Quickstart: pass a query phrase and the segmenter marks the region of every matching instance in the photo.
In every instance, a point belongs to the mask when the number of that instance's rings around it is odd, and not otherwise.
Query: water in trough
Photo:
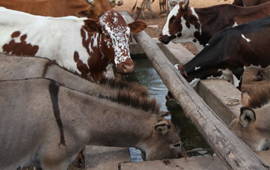
[[[158,100],[161,104],[161,109],[164,111],[169,111],[171,114],[171,116],[166,117],[171,120],[176,127],[179,133],[182,142],[186,151],[193,150],[199,150],[201,151],[188,152],[188,156],[192,157],[193,156],[211,156],[213,151],[206,150],[210,148],[196,128],[186,116],[181,107],[176,101],[166,101],[165,97],[168,91],[167,87],[164,84],[150,62],[147,58],[143,57],[144,58],[133,59],[136,63],[136,69],[134,73],[126,77],[125,76],[125,80],[130,81],[137,81],[142,85],[148,87],[150,95]],[[132,162],[137,162],[142,161],[139,150],[130,147],[131,158]]]

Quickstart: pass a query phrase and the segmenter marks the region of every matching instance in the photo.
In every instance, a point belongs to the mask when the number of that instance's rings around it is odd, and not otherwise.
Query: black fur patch
[[[61,120],[60,113],[59,105],[58,101],[59,85],[57,82],[53,81],[52,80],[49,86],[49,90],[51,99],[52,102],[54,115],[60,131],[60,144],[58,145],[62,145],[61,144],[65,146],[66,146],[65,140],[64,133],[63,125]]]

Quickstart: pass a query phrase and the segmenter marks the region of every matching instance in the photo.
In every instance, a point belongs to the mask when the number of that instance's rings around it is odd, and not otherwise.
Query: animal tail
[[[132,13],[135,9],[137,4],[137,0],[136,1],[136,2],[132,9]]]

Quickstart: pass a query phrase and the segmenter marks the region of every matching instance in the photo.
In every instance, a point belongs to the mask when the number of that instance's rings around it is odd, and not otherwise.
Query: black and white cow
[[[228,28],[220,32],[212,37],[212,38],[203,50],[199,53],[190,61],[184,65],[177,65],[176,67],[191,85],[195,86],[200,79],[206,79],[211,77],[215,77],[227,79],[231,76],[233,76],[235,86],[241,88],[241,79],[245,68],[253,67],[259,69],[264,68],[268,68],[270,65],[270,55],[269,51],[270,43],[270,16],[262,19],[238,26]]]
[[[172,10],[168,15],[167,20],[159,37],[159,39],[162,43],[167,44],[171,41],[174,43],[185,43],[189,42],[194,44],[200,52],[205,46],[211,38],[214,35],[220,31],[230,26],[235,26],[252,21],[266,17],[270,15],[270,2],[262,4],[257,6],[247,7],[242,7],[229,4],[218,5],[210,7],[203,8],[199,8],[189,7],[189,0],[185,0],[185,2],[179,2]]]

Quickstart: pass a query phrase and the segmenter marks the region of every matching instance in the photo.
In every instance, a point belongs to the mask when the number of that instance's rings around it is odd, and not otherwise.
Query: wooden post
[[[186,115],[194,124],[214,151],[218,157],[228,169],[233,170],[264,170],[270,168],[260,160],[255,153],[242,142],[238,137],[234,135],[212,110],[205,103],[197,93],[193,89],[174,67],[169,61],[159,47],[153,42],[151,37],[143,31],[140,33],[133,36],[139,45],[144,49],[145,53],[151,62],[166,86],[171,92],[176,99],[182,107]],[[133,22],[133,20],[126,11],[119,12],[122,14],[128,23]]]

